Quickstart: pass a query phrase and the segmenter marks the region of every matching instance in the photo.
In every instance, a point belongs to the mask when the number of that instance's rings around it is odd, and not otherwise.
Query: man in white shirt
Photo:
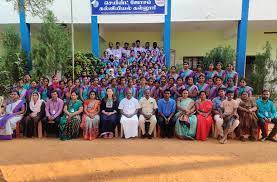
[[[122,56],[124,54],[126,58],[129,58],[130,56],[130,52],[129,43],[125,42],[124,45],[124,47],[122,49]]]
[[[156,100],[150,97],[150,90],[148,89],[147,88],[144,92],[144,97],[139,101],[141,109],[139,120],[139,124],[142,131],[142,136],[143,138],[147,137],[148,139],[152,139],[152,133],[154,129],[157,122],[157,120],[155,114],[158,107],[157,106]],[[148,131],[146,131],[146,130],[146,125],[148,129]]]
[[[120,47],[120,43],[118,42],[116,42],[116,47],[117,48],[113,49],[113,53],[114,57],[118,57],[118,59],[121,59],[122,55],[122,48]]]
[[[121,123],[123,127],[123,131],[126,139],[129,138],[138,136],[138,124],[139,126],[138,118],[137,114],[140,107],[138,100],[133,97],[132,96],[132,91],[129,89],[127,89],[126,92],[126,98],[120,101],[119,108],[122,114],[120,122]]]
[[[136,43],[136,47],[134,47],[135,54],[137,55],[137,51],[138,52],[142,53],[144,49],[140,46],[140,40],[137,40]]]
[[[113,43],[111,42],[109,42],[108,46],[110,47],[106,49],[107,52],[109,57],[114,54],[114,52]]]

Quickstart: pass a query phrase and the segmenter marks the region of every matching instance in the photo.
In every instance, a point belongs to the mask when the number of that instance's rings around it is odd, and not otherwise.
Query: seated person
[[[268,90],[264,90],[262,93],[262,98],[257,99],[256,102],[258,109],[257,111],[257,115],[259,119],[258,124],[261,128],[262,132],[262,137],[261,141],[269,140],[270,141],[276,142],[276,139],[273,138],[276,136],[277,130],[277,115],[276,108],[274,104],[270,99],[269,101],[270,96],[270,92]],[[274,127],[269,135],[267,135],[266,130],[266,123],[273,123],[274,125]]]
[[[10,140],[12,139],[13,131],[16,127],[17,122],[21,121],[26,108],[25,107],[25,103],[23,100],[19,99],[20,96],[18,91],[11,91],[10,96],[10,102],[5,106],[7,107],[2,107],[2,105],[1,104],[1,109],[5,110],[4,114],[1,116],[0,117],[0,140]]]
[[[157,104],[155,99],[151,97],[150,96],[150,90],[148,89],[144,91],[144,97],[139,101],[141,109],[139,120],[139,124],[142,131],[142,136],[143,138],[148,137],[146,138],[150,139],[152,138],[152,134],[157,122],[156,116],[155,115],[157,108]]]
[[[25,137],[31,137],[36,136],[38,135],[37,130],[38,126],[38,122],[41,122],[41,120],[44,116],[45,118],[45,105],[44,101],[40,98],[40,96],[39,92],[36,91],[32,93],[30,102],[29,102],[27,110],[26,115],[23,122],[24,127],[24,131],[23,133]]]
[[[223,113],[222,111],[221,119],[222,117],[224,121],[223,125],[224,131],[224,135],[222,139],[218,141],[222,144],[228,143],[227,142],[227,138],[228,134],[233,132],[239,124],[239,117],[237,113],[238,103],[237,101],[233,99],[234,96],[234,92],[231,91],[227,91],[226,93],[227,99],[223,101],[221,106]]]
[[[167,88],[164,92],[164,98],[158,100],[158,114],[157,119],[161,132],[161,137],[164,138],[166,137],[171,138],[174,136],[174,129],[175,123],[173,119],[176,109],[176,101],[170,98],[171,94],[170,90],[168,89]]]
[[[118,108],[120,109],[122,115],[121,118],[120,123],[121,123],[123,127],[123,131],[120,132],[123,132],[124,130],[124,135],[126,139],[133,137],[137,137],[138,135],[138,124],[139,126],[138,119],[138,115],[137,117],[138,110],[140,107],[138,100],[133,97],[132,98],[132,93],[130,89],[127,89],[126,92],[126,98],[123,99],[120,103]]]
[[[49,132],[48,129],[49,121],[54,121],[55,123],[55,133],[58,138],[59,131],[58,128],[62,112],[64,104],[63,100],[59,98],[58,97],[58,91],[56,90],[52,90],[51,93],[51,98],[48,100],[47,101],[45,105],[45,109],[46,117],[44,117],[42,121],[45,129],[47,133]]]

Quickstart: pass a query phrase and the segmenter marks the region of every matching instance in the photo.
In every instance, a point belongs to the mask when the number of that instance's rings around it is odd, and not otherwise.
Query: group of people
[[[253,89],[247,84],[245,79],[239,80],[238,75],[233,69],[233,65],[229,64],[225,71],[220,62],[215,65],[210,64],[208,70],[203,72],[200,65],[195,71],[191,70],[188,62],[183,62],[183,68],[178,73],[174,65],[168,70],[165,64],[166,60],[162,50],[155,41],[151,48],[149,41],[142,48],[138,39],[130,48],[127,42],[122,49],[117,41],[115,49],[112,43],[109,43],[109,48],[105,50],[102,59],[105,67],[89,76],[85,71],[78,79],[63,78],[61,81],[56,75],[52,76],[51,85],[48,78],[41,78],[38,82],[31,79],[30,75],[25,75],[24,79],[20,80],[11,92],[9,97],[1,107],[2,111],[0,117],[0,139],[12,139],[14,130],[17,124],[21,126],[24,136],[29,137],[37,136],[37,123],[42,122],[43,130],[50,133],[50,125],[54,125],[56,136],[63,140],[67,140],[79,137],[82,130],[84,140],[92,140],[99,137],[108,138],[114,138],[117,126],[121,126],[125,138],[137,137],[141,130],[142,138],[152,138],[157,124],[162,138],[166,137],[171,138],[175,136],[181,139],[206,141],[214,124],[215,132],[220,143],[227,143],[228,135],[234,132],[241,141],[246,141],[245,134],[249,135],[248,139],[255,142],[258,138],[257,134],[258,126],[262,129],[262,141],[268,140],[276,142],[277,124],[277,112],[274,104],[269,98],[271,92],[264,90],[261,97],[256,100],[252,98]],[[267,134],[267,123],[275,124],[272,131]]]

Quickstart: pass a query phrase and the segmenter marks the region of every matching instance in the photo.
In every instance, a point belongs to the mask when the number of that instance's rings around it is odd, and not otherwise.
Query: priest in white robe
[[[126,139],[129,138],[138,136],[138,127],[139,125],[138,118],[137,114],[140,107],[138,100],[133,97],[132,98],[132,93],[130,89],[127,89],[125,93],[126,97],[120,102],[119,107],[120,110],[122,115],[120,122],[123,127],[123,131]]]

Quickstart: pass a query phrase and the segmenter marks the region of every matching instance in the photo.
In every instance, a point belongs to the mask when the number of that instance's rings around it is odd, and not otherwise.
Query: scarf
[[[40,99],[42,98],[41,97],[39,93],[37,93],[38,95],[38,99],[35,105],[33,98],[31,96],[30,106],[30,110],[35,113],[39,113],[41,110],[41,106],[44,101]]]

